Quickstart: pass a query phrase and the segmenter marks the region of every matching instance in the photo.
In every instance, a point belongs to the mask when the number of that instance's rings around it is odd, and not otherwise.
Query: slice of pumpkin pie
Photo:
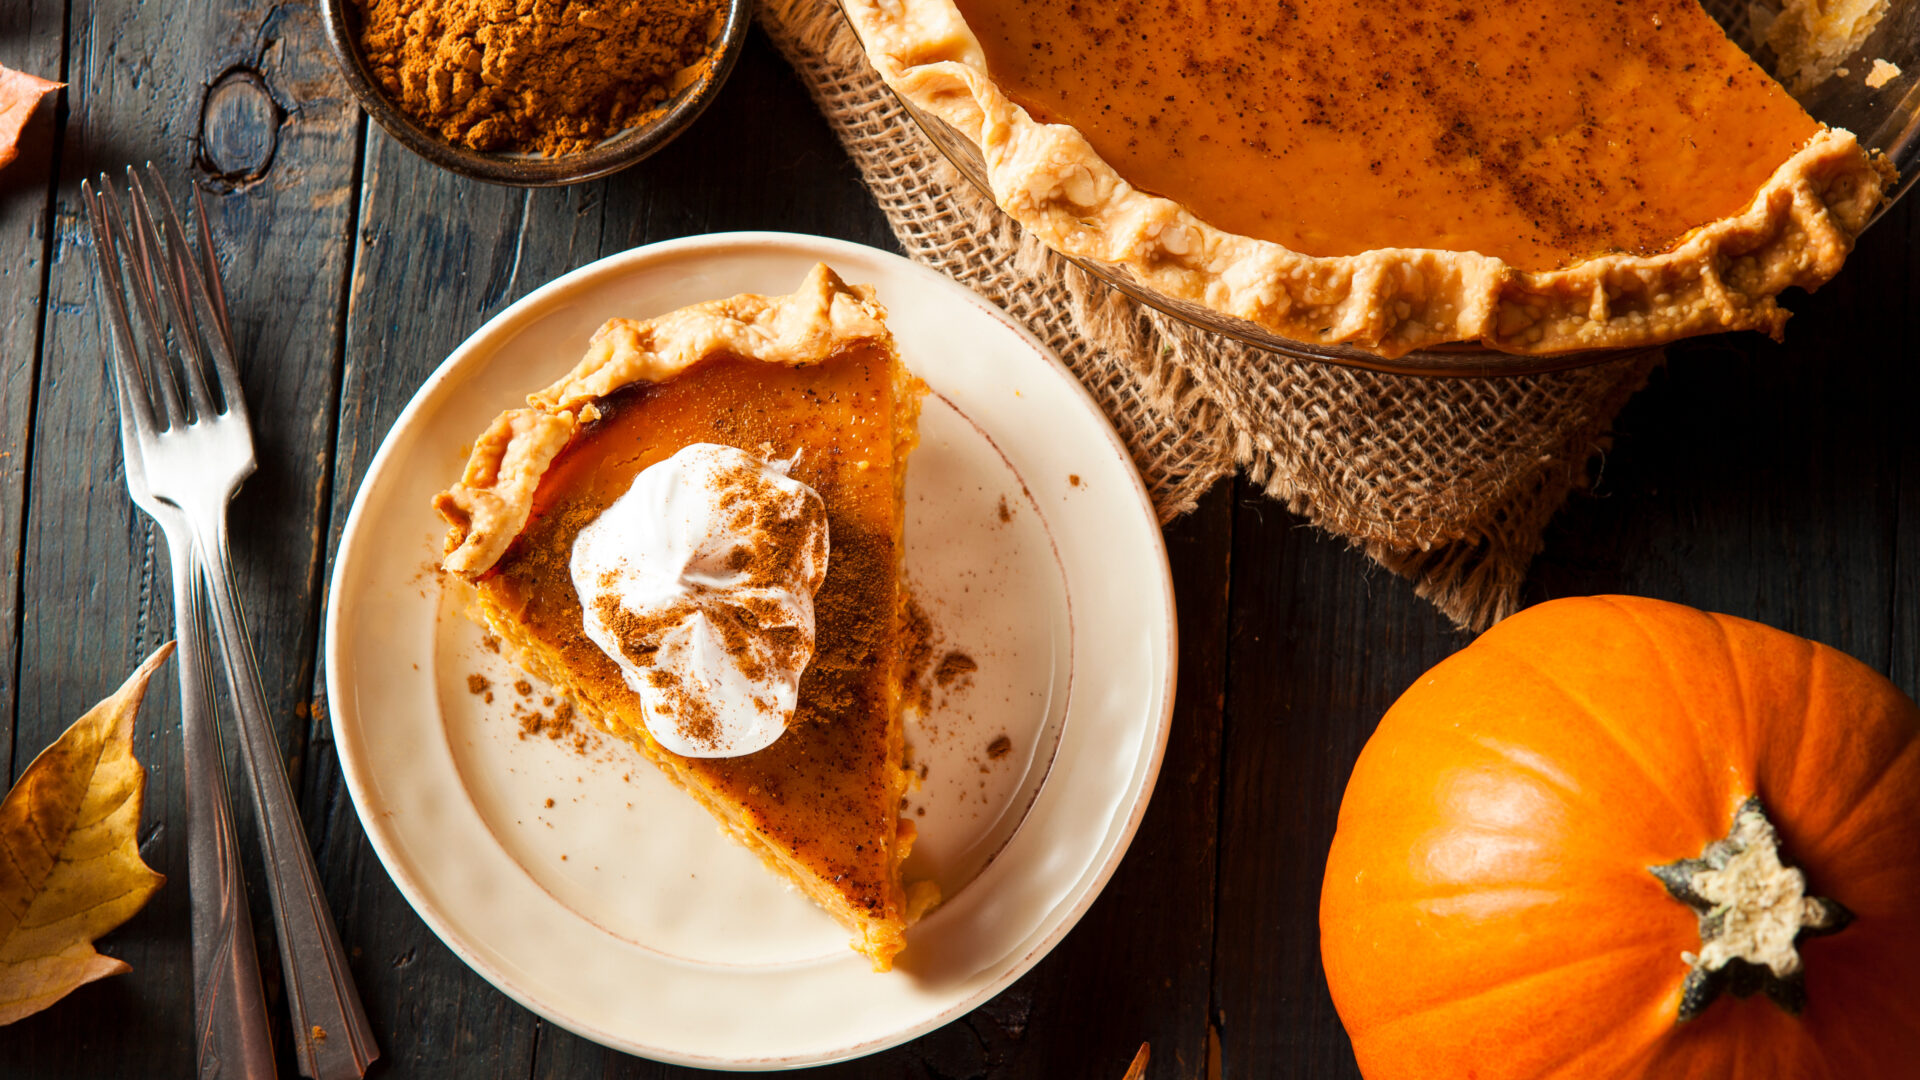
[[[443,568],[473,584],[477,619],[515,648],[520,664],[565,692],[584,715],[638,749],[745,845],[854,932],[852,946],[888,971],[910,920],[937,895],[931,885],[905,890],[900,871],[916,832],[898,813],[907,781],[901,720],[903,478],[924,385],[903,366],[872,290],[848,285],[822,264],[789,296],[738,295],[642,321],[611,319],[592,337],[585,358],[565,377],[500,415],[476,441],[462,478],[434,501],[450,525]]]

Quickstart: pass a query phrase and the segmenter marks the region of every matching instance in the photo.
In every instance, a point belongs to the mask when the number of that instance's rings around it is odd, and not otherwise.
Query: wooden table
[[[399,1077],[661,1077],[677,1070],[606,1050],[537,1019],[469,971],[421,924],[368,848],[334,759],[317,648],[330,555],[364,468],[401,406],[450,349],[497,310],[561,272],[640,243],[708,231],[781,228],[895,248],[882,219],[796,81],[757,32],[719,101],[691,133],[635,170],[575,188],[529,192],[471,183],[427,165],[363,120],[325,51],[313,5],[217,0],[8,0],[0,6],[0,63],[71,82],[61,105],[34,120],[26,152],[0,178],[0,762],[8,779],[170,632],[164,550],[126,498],[77,187],[81,178],[147,159],[206,188],[216,215],[261,464],[235,505],[237,559],[274,713],[332,903],[384,1055],[375,1074]],[[1466,642],[1400,580],[1292,517],[1243,482],[1223,484],[1166,532],[1178,587],[1182,665],[1175,727],[1153,804],[1124,864],[1079,926],[1036,970],[974,1014],[905,1046],[831,1071],[836,1076],[1117,1078],[1140,1041],[1152,1042],[1156,1076],[1330,1077],[1358,1075],[1319,969],[1315,915],[1323,860],[1350,765],[1381,712],[1417,674]],[[1920,229],[1911,199],[1866,237],[1845,274],[1816,297],[1799,297],[1785,348],[1746,334],[1686,343],[1623,416],[1592,496],[1578,497],[1556,521],[1528,585],[1528,599],[1604,591],[1637,592],[1755,618],[1838,646],[1915,689],[1919,673],[1920,431],[1910,405],[1920,384]],[[0,1077],[188,1076],[192,1061],[184,809],[172,676],[156,684],[136,738],[151,775],[142,850],[173,882],[104,946],[134,967],[0,1033]],[[254,918],[282,1048],[286,1025],[265,898],[255,889]]]

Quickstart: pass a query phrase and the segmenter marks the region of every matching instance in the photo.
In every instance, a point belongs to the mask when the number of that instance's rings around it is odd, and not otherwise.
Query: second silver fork
[[[199,219],[205,266],[194,257],[165,186],[149,165],[150,196],[138,172],[127,170],[131,216],[123,214],[104,174],[99,194],[88,198],[98,228],[128,255],[129,283],[147,333],[144,363],[129,326],[119,356],[124,416],[133,422],[127,457],[137,457],[154,498],[179,510],[200,565],[238,717],[243,761],[256,811],[293,1017],[293,1039],[301,1073],[316,1080],[359,1078],[378,1054],[318,878],[264,701],[250,638],[233,588],[226,516],[228,502],[255,464],[245,398],[231,350],[224,299],[203,206]]]
[[[201,575],[190,528],[179,508],[155,498],[147,481],[128,406],[128,388],[125,363],[115,363],[112,376],[120,422],[124,469],[131,500],[160,526],[168,544],[177,639],[187,808],[197,1076],[202,1080],[272,1078],[276,1070],[226,781],[226,771],[212,695],[213,680],[202,603]],[[107,225],[99,195],[83,182],[82,195],[92,227],[97,274],[115,348],[124,355],[137,348],[127,314],[118,247]]]

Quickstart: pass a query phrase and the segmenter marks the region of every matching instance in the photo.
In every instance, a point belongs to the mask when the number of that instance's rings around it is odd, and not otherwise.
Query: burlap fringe
[[[1292,512],[1354,544],[1383,566],[1416,582],[1416,591],[1463,628],[1480,629],[1512,611],[1549,519],[1586,477],[1616,414],[1660,359],[1654,354],[1570,372],[1484,380],[1411,378],[1293,360],[1210,334],[1130,300],[1026,235],[940,155],[868,64],[856,38],[833,0],[761,0],[760,22],[805,84],[855,163],[909,256],[960,281],[1019,320],[1056,351],[1091,390],[1132,452],[1163,521],[1185,512],[1221,477],[1239,468]]]

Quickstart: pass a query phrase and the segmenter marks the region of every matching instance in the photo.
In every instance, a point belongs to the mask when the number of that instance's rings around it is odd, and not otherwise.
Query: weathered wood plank
[[[600,222],[593,187],[533,192],[473,183],[430,166],[369,125],[345,344],[345,363],[330,493],[329,553],[335,548],[357,485],[385,433],[414,390],[455,345],[492,313],[549,277],[590,259]],[[302,800],[332,907],[355,957],[355,974],[387,1068],[408,1077],[524,1076],[532,1051],[534,1019],[472,973],[419,921],[373,855],[346,795],[323,707],[316,709]],[[324,702],[324,674],[315,672],[315,701]]]
[[[36,466],[28,480],[22,560],[18,700],[14,739],[23,763],[119,681],[142,655],[166,638],[165,555],[154,550],[156,538],[125,497],[108,391],[83,225],[69,178],[83,172],[89,149],[118,141],[102,136],[111,123],[122,139],[157,113],[108,106],[127,77],[161,79],[168,73],[143,66],[97,64],[90,37],[80,36],[70,47],[69,121],[62,137],[63,175],[56,215],[32,439]],[[179,1007],[178,985],[190,985],[185,889],[162,889],[144,911],[110,939],[105,950],[129,962],[135,969],[16,1025],[0,1044],[0,1071],[10,1075],[84,1075],[104,1061],[131,1061],[129,1040],[143,1044],[155,1065],[182,1072],[190,1061],[189,1015]],[[155,680],[136,730],[136,752],[150,771],[141,848],[146,859],[176,881],[185,880],[184,830],[165,828],[181,806],[174,683],[170,669]],[[137,12],[75,11],[77,24],[99,14],[106,28],[141,34]]]
[[[355,115],[338,89],[306,5],[138,5],[131,0],[77,0],[64,44],[62,3],[28,0],[0,11],[0,62],[44,72],[70,49],[75,76],[56,207],[44,204],[50,158],[23,157],[0,178],[0,582],[0,721],[0,775],[9,775],[171,630],[156,539],[124,501],[74,186],[80,176],[150,156],[181,174],[190,159],[235,181],[215,200],[253,408],[262,419],[261,467],[236,508],[238,558],[286,750],[304,749],[293,707],[315,688],[317,547],[337,532],[367,459],[420,379],[482,319],[559,272],[634,243],[724,228],[786,228],[892,246],[877,213],[798,88],[758,36],[720,102],[680,143],[628,174],[564,192],[525,193],[470,184],[431,169],[374,132],[362,187],[354,189]],[[1418,672],[1463,643],[1400,583],[1241,490],[1172,529],[1183,619],[1183,692],[1160,792],[1126,863],[1079,929],[1035,972],[965,1022],[840,1071],[849,1075],[1116,1075],[1137,1039],[1155,1042],[1157,1075],[1204,1074],[1206,1019],[1216,1022],[1227,1076],[1354,1076],[1351,1054],[1324,993],[1315,932],[1321,866],[1346,773],[1380,712]],[[1920,335],[1912,255],[1920,218],[1909,203],[1867,237],[1846,276],[1799,307],[1784,350],[1743,338],[1690,344],[1626,416],[1596,497],[1579,499],[1554,527],[1530,597],[1624,589],[1747,615],[1834,643],[1920,686],[1915,506],[1917,436],[1902,414]],[[310,829],[392,1076],[665,1076],[679,1071],[615,1054],[534,1019],[457,962],[408,909],[370,853],[339,783],[323,708],[314,715],[301,783]],[[136,966],[0,1038],[0,1076],[181,1075],[189,1056],[185,857],[180,845],[171,677],[158,681],[138,738],[153,775],[146,852],[175,882],[106,947]],[[262,117],[272,117],[277,144],[263,177],[248,176]],[[227,74],[211,137],[201,139],[203,91]],[[1195,950],[1218,876],[1211,959]],[[1229,682],[1224,734],[1206,692]],[[1195,841],[1218,801],[1219,849]],[[256,69],[278,112],[240,85]],[[352,317],[340,323],[350,253]],[[1223,592],[1229,542],[1235,569],[1230,601]]]
[[[49,97],[21,134],[20,156],[0,172],[0,736],[0,777],[11,781],[15,751],[20,749],[22,765],[37,748],[16,748],[13,737],[20,572],[32,419],[43,321],[45,277],[51,250],[50,184],[55,164],[60,97]],[[63,74],[65,0],[41,0],[6,6],[0,13],[0,65],[59,81]]]
[[[239,583],[254,629],[269,701],[288,751],[297,753],[306,735],[293,710],[310,686],[322,471],[328,444],[349,205],[334,197],[352,174],[356,117],[325,54],[312,8],[248,3],[154,5],[125,0],[74,3],[69,23],[70,115],[63,142],[45,337],[39,380],[23,562],[17,744],[37,748],[121,678],[141,654],[173,634],[163,542],[127,501],[77,186],[80,178],[150,159],[168,176],[176,200],[213,169],[211,153],[231,176],[210,195],[249,403],[256,416],[259,469],[233,511]],[[143,852],[173,882],[107,946],[136,970],[13,1030],[0,1043],[0,1072],[10,1075],[187,1074],[191,1067],[191,988],[176,693],[170,676],[155,683],[136,736],[150,775]],[[253,916],[263,944],[271,941],[270,914],[262,899]],[[208,90],[225,76],[248,84],[210,101]],[[262,956],[274,1002],[280,999],[270,943]],[[86,1009],[85,1038],[74,1038],[73,1009]],[[248,846],[247,863],[256,882],[261,862]]]
[[[1222,1075],[1233,1077],[1358,1077],[1351,1050],[1327,996],[1318,950],[1318,901],[1324,865],[1345,783],[1357,754],[1388,704],[1420,672],[1465,642],[1407,583],[1382,572],[1344,544],[1312,531],[1241,481],[1236,505],[1225,735],[1223,745],[1220,851],[1212,1004],[1219,1033]]]
[[[1886,670],[1895,683],[1911,695],[1920,695],[1920,435],[1901,406],[1920,395],[1920,366],[1913,361],[1920,356],[1920,314],[1914,299],[1920,295],[1920,265],[1909,255],[1882,264],[1893,296],[1900,302],[1878,318],[1898,320],[1883,348],[1886,357],[1881,364],[1884,395],[1898,422],[1897,466],[1899,510],[1894,529],[1894,589],[1889,602],[1889,657]],[[1889,236],[1868,238],[1875,244],[1884,243],[1908,254],[1920,247],[1920,211],[1910,199],[1897,208],[1881,224]]]
[[[202,88],[194,172],[203,182],[229,295],[234,337],[252,417],[258,467],[230,508],[235,569],[247,608],[267,702],[291,775],[298,786],[308,737],[308,698],[314,675],[331,455],[353,217],[352,185],[360,146],[360,115],[326,49],[315,7],[238,1],[226,12],[204,12],[206,56],[195,73]],[[282,1075],[296,1075],[275,932],[254,831],[243,825],[244,870],[252,884],[253,920]],[[232,790],[251,815],[243,782],[236,770]]]

